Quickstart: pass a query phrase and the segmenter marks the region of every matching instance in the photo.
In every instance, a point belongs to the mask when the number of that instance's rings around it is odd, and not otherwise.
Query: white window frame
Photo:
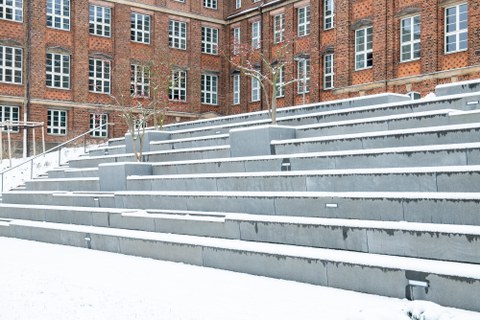
[[[0,19],[18,22],[23,22],[23,0],[11,0],[11,4],[7,4],[6,1],[8,0],[3,0],[1,5],[0,8]]]
[[[298,80],[297,85],[297,94],[309,93],[310,91],[310,59],[301,59],[297,61],[297,78]]]
[[[203,26],[202,29],[202,53],[210,54],[213,55],[217,55],[218,53],[219,32],[218,28],[207,27]]]
[[[105,94],[110,94],[111,90],[111,61],[102,59],[89,58],[89,91],[91,92]],[[97,68],[100,68],[100,72],[97,72]]]
[[[420,32],[421,24],[420,15],[416,15],[414,16],[405,18],[400,21],[400,61],[403,62],[411,61],[420,59]]]
[[[11,122],[9,123],[19,122],[20,112],[20,108],[17,106],[4,105],[0,105],[0,122]],[[0,126],[0,131],[6,132],[9,131],[14,133],[19,132],[19,128],[18,126],[14,126],[10,127],[11,126],[2,126],[1,128]]]
[[[97,129],[92,131],[90,134],[91,137],[105,138],[108,137],[108,114],[106,113],[100,114],[94,113],[90,113],[90,130],[97,128]]]
[[[241,31],[240,27],[236,27],[234,28],[233,29],[233,54],[235,55],[239,54],[240,50],[241,38]]]
[[[169,20],[169,47],[182,50],[186,50],[187,48],[187,26],[186,22],[179,21],[173,20]]]
[[[202,74],[201,79],[201,102],[202,104],[213,105],[218,105],[218,76],[213,74]]]
[[[235,8],[238,9],[240,9],[242,5],[242,0],[236,0],[236,4]]]
[[[71,9],[70,0],[47,0],[47,6],[46,10],[47,20],[47,27],[55,29],[65,30],[69,31],[71,23],[70,22]],[[60,7],[60,11],[56,10]]]
[[[372,26],[368,26],[360,29],[355,30],[355,70],[357,71],[372,68],[373,66],[373,30]]]
[[[18,84],[22,84],[23,80],[23,51],[21,48],[5,46],[0,46],[0,82],[7,83]],[[8,81],[7,77],[10,78]]]
[[[90,4],[89,9],[89,33],[92,35],[104,37],[111,37],[111,28],[112,16],[110,7],[106,7]]]
[[[411,91],[412,92],[408,92],[407,94],[410,98],[412,100],[416,100],[421,99],[421,94],[419,92]]]
[[[260,81],[256,78],[252,77],[251,80],[251,102],[257,102],[261,100],[261,88]]]
[[[285,96],[285,81],[284,66],[283,66],[279,69],[278,70],[279,74],[275,84],[276,88],[276,98],[280,98]]]
[[[172,70],[170,83],[169,90],[169,100],[174,101],[180,101],[185,102],[187,99],[187,72],[184,70]]]
[[[301,37],[306,36],[310,34],[311,20],[311,18],[310,5],[306,5],[308,6],[298,8],[297,11],[297,18],[298,16],[297,25],[297,33],[298,37]]]
[[[252,32],[251,44],[253,49],[260,49],[261,47],[261,21],[256,21],[251,24],[251,34]]]
[[[334,55],[333,53],[331,54],[326,54],[324,57],[324,79],[323,84],[324,90],[330,90],[334,88]]]
[[[48,109],[47,114],[47,134],[54,135],[67,135],[68,119],[68,114],[67,110],[52,109]],[[57,120],[54,120],[56,116]]]
[[[139,43],[150,44],[151,20],[151,16],[147,14],[143,14],[135,12],[131,12],[131,17],[130,24],[131,28],[130,37],[131,41]]]
[[[335,8],[335,4],[334,0],[324,0],[324,30],[327,30],[335,28],[334,27]]]
[[[55,53],[51,53],[47,52],[46,57],[46,86],[50,88],[63,89],[70,89],[70,74],[71,60],[70,55],[67,55]]]
[[[241,92],[240,83],[240,75],[239,73],[235,73],[233,76],[233,99],[232,103],[233,105],[237,105],[240,104],[240,96]]]
[[[445,8],[445,27],[444,31],[445,35],[444,39],[445,43],[444,48],[444,53],[446,54],[464,51],[468,50],[468,5],[469,4],[465,3],[460,4]],[[454,19],[453,23],[449,24],[448,22],[449,12],[451,9],[454,13]],[[466,20],[460,20],[461,15],[461,11],[466,10]],[[449,26],[453,26],[453,30],[449,30]],[[454,44],[454,48],[450,48],[450,44]],[[461,39],[462,36],[465,39]],[[451,38],[454,41],[450,41]]]
[[[205,8],[212,9],[216,10],[218,7],[218,5],[217,0],[203,0],[203,5]]]
[[[280,43],[284,41],[285,23],[285,15],[284,13],[280,13],[278,14],[273,16],[274,43]]]
[[[150,98],[150,67],[143,65],[135,64],[131,64],[130,73],[130,96],[137,98]]]

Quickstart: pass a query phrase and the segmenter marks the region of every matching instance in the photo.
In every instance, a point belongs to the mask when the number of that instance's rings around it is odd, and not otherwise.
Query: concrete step
[[[139,209],[187,210],[194,211],[218,211],[218,207],[227,212],[243,212],[266,215],[296,216],[369,220],[398,221],[451,224],[474,225],[480,225],[478,212],[480,204],[480,193],[406,192],[213,192],[191,191],[151,191],[89,192],[14,191],[3,193],[3,203],[36,205],[82,206],[89,207]]]
[[[179,139],[160,141],[150,142],[150,151],[174,150],[191,148],[195,148],[216,146],[229,145],[229,134],[220,134],[218,135],[214,135],[199,137]]]
[[[455,115],[460,113],[464,114],[466,112],[461,112],[452,109],[438,110],[395,115],[367,118],[310,125],[297,127],[296,138],[302,138],[317,137],[331,135],[339,135],[365,132],[395,130],[403,129],[445,125],[452,124],[465,123],[465,119],[461,118],[456,122],[457,117]],[[480,117],[472,117],[473,119],[469,122],[478,122]]]
[[[91,168],[81,168],[77,169],[73,168],[59,168],[48,171],[48,178],[56,179],[57,178],[78,178],[82,177],[85,178],[89,178],[98,177],[98,167],[93,167]]]
[[[480,226],[473,226],[421,223],[380,221],[345,219],[335,219],[292,217],[264,216],[250,214],[164,210],[137,211],[133,210],[94,208],[42,206],[21,206],[4,203],[1,207],[0,219],[26,220],[85,225],[144,231],[245,240],[266,243],[274,243],[353,251],[430,259],[480,263]]]
[[[474,80],[464,81],[451,83],[447,84],[437,85],[436,88],[435,93],[437,97],[455,95],[464,94],[475,93],[480,91],[480,80],[476,79]]]
[[[428,167],[394,168],[348,169],[314,170],[297,171],[230,173],[214,173],[177,175],[131,176],[127,178],[127,190],[164,191],[265,191],[353,191],[351,192],[378,191],[445,192],[480,192],[480,166],[457,166],[455,167]],[[74,190],[78,181],[72,179],[71,181],[59,180],[39,181],[36,188],[31,188],[27,184],[28,190],[62,190],[62,184],[68,185],[68,190]],[[86,190],[79,185],[78,190]]]
[[[283,171],[359,168],[434,166],[447,166],[480,165],[480,143],[460,144],[390,148],[321,152],[297,154],[248,157],[181,161],[153,163],[153,175],[235,172]]]
[[[272,153],[277,154],[283,154],[304,153],[324,151],[379,148],[443,144],[478,142],[480,135],[480,123],[467,124],[442,126],[433,127],[372,132],[355,134],[321,137],[298,139],[272,141]]]
[[[143,162],[156,162],[199,159],[222,158],[226,158],[230,156],[230,150],[228,145],[220,146],[196,148],[192,148],[173,150],[156,151],[143,153]],[[133,154],[126,154],[122,155],[112,155],[106,156],[88,157],[80,159],[76,159],[69,162],[70,168],[88,168],[97,167],[100,163],[123,162],[135,162]]]
[[[410,100],[408,96],[404,95],[388,93],[384,93],[380,94],[339,100],[285,108],[278,108],[277,113],[279,118],[317,112],[334,110],[375,105],[379,104],[398,103]],[[168,131],[185,130],[196,128],[211,126],[220,126],[228,124],[236,123],[251,122],[268,119],[270,118],[267,111],[259,111],[245,114],[241,114],[217,118],[178,123],[165,125],[164,129]]]
[[[94,149],[89,150],[88,153],[89,156],[98,156],[107,155],[112,154],[110,155],[122,154],[126,153],[126,149],[125,145],[110,145],[106,146],[100,146]]]
[[[14,236],[18,238],[87,248],[209,267],[303,282],[400,298],[414,294],[416,299],[426,299],[443,305],[475,310],[479,310],[476,294],[480,288],[480,265],[441,261],[338,250],[246,241],[177,235],[87,226],[70,225],[54,223],[14,220],[9,223],[7,236]],[[5,227],[0,230],[5,233]]]
[[[100,191],[99,177],[83,177],[81,178],[60,178],[38,179],[31,180],[26,182],[25,190],[36,190],[69,191]]]

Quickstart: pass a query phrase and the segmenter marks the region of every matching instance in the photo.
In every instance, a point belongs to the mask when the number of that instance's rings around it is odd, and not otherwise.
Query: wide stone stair
[[[479,311],[480,268],[480,93],[477,89],[480,81],[438,85],[435,97],[413,101],[402,95],[383,94],[289,108],[279,109],[277,126],[269,126],[268,113],[262,112],[168,125],[163,132],[147,131],[142,163],[134,163],[131,138],[115,139],[64,167],[51,170],[47,176],[27,182],[23,188],[4,192],[0,206],[0,236],[14,237],[198,265],[400,298],[429,300],[443,305]]]

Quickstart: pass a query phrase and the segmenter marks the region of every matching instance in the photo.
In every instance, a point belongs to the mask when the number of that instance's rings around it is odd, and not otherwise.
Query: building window
[[[46,87],[65,89],[70,89],[70,56],[61,54],[47,53],[46,58]]]
[[[467,50],[468,48],[468,6],[465,2],[465,4],[461,4],[451,7],[445,9],[445,53],[449,53]]]
[[[408,61],[415,60],[420,58],[420,16],[416,16],[407,18],[401,20],[401,62]]]
[[[171,100],[182,101],[186,101],[187,85],[187,75],[186,71],[182,70],[176,70],[171,72],[171,77],[169,91],[169,99]]]
[[[324,30],[332,29],[334,26],[334,0],[325,0],[324,3]]]
[[[150,95],[150,68],[147,66],[132,64],[131,67],[131,74],[130,93],[132,97],[141,98],[148,98]]]
[[[407,94],[410,98],[412,100],[417,100],[421,98],[421,94],[417,92],[408,92]]]
[[[110,94],[111,86],[111,65],[110,61],[106,60],[96,59],[89,59],[89,91],[97,93],[101,93]]]
[[[0,122],[9,122],[13,124],[14,123],[19,121],[19,107],[14,106],[10,106],[0,105]],[[19,132],[19,128],[17,126],[11,127],[13,126],[2,126],[1,131]]]
[[[218,104],[218,76],[209,74],[204,74],[202,75],[201,84],[201,90],[202,96],[201,101],[203,104],[216,105]]]
[[[70,0],[47,0],[47,27],[56,28],[54,29],[70,30]]]
[[[372,33],[373,29],[372,27],[367,27],[365,28],[359,29],[355,31],[355,70],[360,70],[372,67],[373,65],[373,49],[372,45],[373,37]]]
[[[101,137],[103,138],[108,137],[108,114],[104,114],[90,113],[90,130],[96,129],[89,134],[93,137]]]
[[[141,14],[131,12],[131,40],[135,42],[143,43],[148,44],[150,43],[150,33],[151,19],[149,15]]]
[[[23,20],[23,0],[2,0],[4,1],[0,1],[0,19],[10,20],[13,21],[22,22]]]
[[[205,8],[216,9],[217,9],[217,0],[203,0],[203,4]]]
[[[240,50],[241,37],[240,28],[238,27],[234,28],[233,29],[233,54],[239,54]]]
[[[187,32],[186,28],[186,24],[187,23],[178,21],[170,20],[169,23],[169,46],[172,48],[186,50],[187,45],[186,44]]]
[[[259,49],[261,46],[261,22],[259,21],[257,21],[252,23],[252,48],[255,49]]]
[[[310,59],[302,59],[297,61],[297,80],[298,78],[297,87],[297,93],[308,93],[310,90]]]
[[[277,98],[282,97],[284,97],[285,93],[285,89],[284,72],[284,67],[282,66],[278,71],[279,73],[275,83],[276,89],[276,96]]]
[[[236,4],[235,7],[236,9],[240,9],[242,5],[242,1],[240,0],[236,0]]]
[[[284,24],[285,16],[282,12],[281,14],[276,15],[273,17],[274,27],[274,43],[279,43],[284,41],[284,34],[285,28]]]
[[[90,34],[100,36],[107,37],[111,37],[111,9],[107,7],[98,6],[94,5],[89,5],[89,30]]]
[[[305,6],[307,7],[299,8],[298,11],[298,24],[297,33],[299,37],[305,36],[309,34],[310,34],[310,6]]]
[[[67,132],[67,111],[63,110],[57,110],[50,109],[48,110],[47,123],[47,132],[48,134],[59,135],[65,135]]]
[[[334,87],[334,54],[328,54],[324,56],[324,85],[323,85],[325,90],[333,89]]]
[[[240,74],[234,74],[233,77],[233,104],[235,105],[240,104]]]
[[[254,102],[260,101],[261,95],[261,88],[260,83],[258,79],[252,77],[251,80],[251,101]]]
[[[203,53],[212,54],[216,55],[218,52],[218,33],[219,33],[218,29],[214,28],[206,27],[202,27],[202,51]]]
[[[12,47],[0,46],[0,82],[22,84],[22,49]]]

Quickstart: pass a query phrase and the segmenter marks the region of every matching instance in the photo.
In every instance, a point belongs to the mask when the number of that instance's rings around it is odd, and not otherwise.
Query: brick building
[[[266,105],[257,83],[236,71],[220,52],[233,52],[234,38],[243,43],[254,43],[268,56],[286,37],[293,38],[293,48],[288,57],[295,62],[283,71],[283,80],[301,77],[308,85],[290,85],[285,87],[278,101],[280,106],[330,100],[383,92],[409,93],[413,97],[424,96],[438,84],[480,77],[480,0],[451,1],[402,0],[168,0],[5,0],[0,5],[0,121],[44,121],[47,143],[57,143],[85,132],[93,125],[106,121],[116,123],[107,130],[95,132],[92,138],[124,136],[126,129],[111,97],[127,96],[125,104],[134,105],[137,100],[148,99],[149,84],[144,62],[161,63],[167,54],[171,62],[169,120],[174,121],[196,119],[207,113],[228,114],[264,109]],[[20,141],[22,130],[11,134]]]

